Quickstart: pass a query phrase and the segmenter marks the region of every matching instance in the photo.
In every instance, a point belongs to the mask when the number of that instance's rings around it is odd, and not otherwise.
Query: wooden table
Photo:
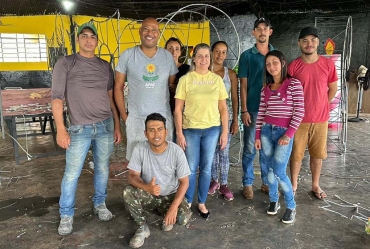
[[[28,159],[28,156],[20,156],[19,153],[18,137],[46,135],[53,135],[54,151],[36,154],[32,154],[32,158],[44,157],[63,154],[66,151],[59,148],[56,142],[56,135],[51,108],[51,88],[36,88],[34,89],[19,89],[1,90],[1,104],[0,108],[1,116],[2,135],[5,136],[4,122],[6,123],[9,129],[9,133],[13,138],[13,144],[16,163],[20,165],[20,160],[24,159]],[[17,134],[17,124],[31,123],[32,122],[40,122],[42,131],[30,134]],[[46,132],[46,127],[48,121],[52,132]],[[22,118],[23,122],[17,122],[16,118]],[[26,118],[31,118],[31,121],[25,121]]]

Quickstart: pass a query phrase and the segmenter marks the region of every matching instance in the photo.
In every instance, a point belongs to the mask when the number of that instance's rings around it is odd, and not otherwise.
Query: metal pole
[[[118,47],[117,52],[118,50],[118,57],[120,54],[120,34],[119,36],[120,32],[120,13],[118,8],[117,10],[117,43]]]
[[[73,21],[73,19],[72,15],[69,15],[70,23],[70,36],[71,42],[72,54],[75,54],[76,52],[76,39],[74,35],[75,33],[75,29]]]

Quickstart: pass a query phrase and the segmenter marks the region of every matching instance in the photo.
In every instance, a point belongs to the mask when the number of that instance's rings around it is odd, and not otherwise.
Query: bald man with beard
[[[174,85],[176,76],[178,70],[170,52],[157,46],[158,40],[160,36],[159,23],[153,18],[146,18],[142,23],[139,32],[141,44],[126,50],[120,55],[118,64],[115,70],[115,79],[114,96],[120,115],[126,126],[127,143],[126,158],[130,161],[133,150],[137,143],[146,139],[142,131],[145,130],[145,120],[148,115],[155,112],[160,114],[166,118],[168,125],[168,131],[167,140],[172,141],[173,128],[173,120],[169,103],[169,87]],[[126,80],[129,88],[127,99],[128,109],[125,108],[123,88]]]

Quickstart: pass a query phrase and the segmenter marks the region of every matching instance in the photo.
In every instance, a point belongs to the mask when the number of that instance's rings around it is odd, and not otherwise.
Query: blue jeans
[[[279,197],[278,194],[278,183],[280,183],[281,188],[283,192],[287,208],[294,209],[296,205],[294,198],[291,181],[290,180],[286,173],[287,166],[292,149],[293,141],[293,137],[290,141],[288,145],[279,145],[278,143],[279,139],[283,136],[287,128],[285,128],[269,124],[263,124],[261,131],[261,144],[262,148],[261,153],[265,156],[266,164],[269,165],[268,178],[269,194],[270,198],[270,202],[278,202]]]
[[[249,113],[252,121],[248,126],[244,125],[243,142],[243,151],[242,160],[243,176],[242,180],[243,182],[243,186],[251,186],[254,181],[254,175],[253,162],[255,157],[256,151],[254,144],[255,140],[256,125],[257,113],[253,112]],[[262,183],[266,185],[268,184],[267,176],[268,168],[263,157],[262,153],[259,153],[259,159],[261,174]]]
[[[227,144],[224,150],[220,150],[220,145],[217,145],[213,160],[211,173],[212,179],[212,180],[216,180],[215,181],[219,179],[219,170],[220,172],[220,181],[221,185],[227,185],[228,181],[228,175],[230,166],[229,157],[229,152],[231,137],[232,137],[231,133],[229,133],[228,140]],[[229,120],[229,125],[228,123],[229,131],[232,121]]]
[[[219,140],[220,134],[220,126],[209,127],[211,128],[201,129],[183,129],[183,133],[185,137],[187,145],[185,149],[185,153],[190,169],[191,173],[189,177],[189,186],[185,196],[188,202],[188,203],[192,203],[194,195],[195,190],[198,167],[199,165],[198,192],[198,203],[203,204],[205,203],[208,195],[208,191],[210,183],[211,177],[211,169],[213,158],[217,144]]]
[[[107,187],[109,172],[109,162],[110,156],[114,149],[114,123],[112,117],[100,122],[87,125],[70,125],[68,130],[70,137],[70,144],[66,152],[66,165],[64,174],[61,185],[61,194],[59,202],[60,207],[59,211],[61,217],[66,216],[72,217],[74,215],[75,195],[78,181],[86,156],[91,144],[93,149],[94,175],[94,185],[95,193],[93,199],[94,205],[95,207],[105,203],[105,201],[107,194]]]

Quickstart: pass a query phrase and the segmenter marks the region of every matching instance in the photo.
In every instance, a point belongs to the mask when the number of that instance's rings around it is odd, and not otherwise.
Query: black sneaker
[[[267,209],[267,214],[272,215],[276,215],[278,210],[280,209],[280,204],[277,202],[270,202],[270,205],[268,211]]]
[[[287,208],[282,219],[282,222],[286,224],[290,224],[290,223],[294,222],[296,214],[296,209],[289,209]]]

